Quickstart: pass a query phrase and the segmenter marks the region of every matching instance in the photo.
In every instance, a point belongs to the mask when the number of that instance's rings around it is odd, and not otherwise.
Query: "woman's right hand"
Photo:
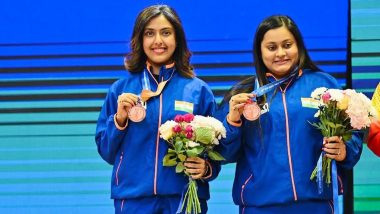
[[[204,159],[197,157],[188,157],[184,163],[185,168],[185,172],[193,179],[199,179],[203,177],[207,172],[207,167],[206,162]]]
[[[249,100],[255,97],[255,95],[251,93],[242,93],[232,96],[229,102],[229,110],[228,119],[231,121],[236,122],[240,121],[241,116],[243,112],[244,106],[247,102]]]
[[[128,118],[128,115],[129,109],[135,105],[137,105],[136,104],[138,100],[138,96],[134,94],[130,93],[122,93],[122,94],[118,96],[118,104],[116,116],[117,123],[121,126],[123,126],[125,125]]]

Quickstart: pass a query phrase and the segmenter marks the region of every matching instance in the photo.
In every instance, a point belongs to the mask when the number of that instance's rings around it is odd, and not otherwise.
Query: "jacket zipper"
[[[119,183],[119,179],[118,176],[120,167],[123,159],[123,151],[120,156],[120,160],[116,171],[116,185],[120,184]]]
[[[295,183],[294,181],[294,177],[292,165],[292,160],[290,148],[290,145],[289,120],[287,112],[287,108],[285,95],[285,91],[283,91],[282,96],[283,103],[285,115],[286,123],[286,136],[288,159],[289,164],[289,168],[291,179],[292,186],[294,199],[296,201],[298,200],[297,195]]]
[[[241,201],[244,208],[245,206],[244,198],[243,194],[246,186],[248,182],[249,182],[253,175],[251,174],[246,180],[242,186],[241,193]]]
[[[158,123],[157,136],[156,141],[156,145],[155,162],[154,180],[154,195],[157,195],[157,179],[158,167],[158,163],[159,145],[159,135],[160,137],[159,130],[160,125],[161,127],[162,111],[162,94],[161,92],[160,97],[159,112]],[[163,77],[162,80],[163,82]]]
[[[343,183],[340,176],[338,176],[338,182],[340,185],[339,184],[340,188],[340,191],[343,195],[344,191]]]

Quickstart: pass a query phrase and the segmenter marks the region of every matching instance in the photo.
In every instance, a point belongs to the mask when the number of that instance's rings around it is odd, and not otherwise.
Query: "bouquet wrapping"
[[[183,173],[189,177],[189,181],[186,192],[183,197],[178,211],[181,212],[185,209],[186,213],[201,213],[201,209],[197,191],[197,182],[191,178],[191,176],[186,173],[184,165],[185,160],[189,157],[195,157],[208,158],[215,161],[221,161],[225,159],[217,152],[213,150],[214,146],[218,145],[220,139],[226,137],[226,131],[222,123],[215,118],[189,114],[177,115],[174,120],[170,120],[161,125],[159,129],[160,135],[169,145],[167,153],[163,159],[163,166],[175,167],[176,173]]]

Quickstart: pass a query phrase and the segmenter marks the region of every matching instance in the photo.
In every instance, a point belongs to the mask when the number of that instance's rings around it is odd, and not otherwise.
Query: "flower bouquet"
[[[183,173],[189,177],[189,182],[187,190],[183,198],[183,202],[179,208],[181,213],[186,203],[186,213],[201,213],[201,209],[199,199],[197,193],[197,184],[185,170],[184,163],[187,157],[200,157],[204,158],[207,157],[212,160],[217,161],[221,161],[225,159],[217,152],[213,150],[214,146],[219,144],[219,140],[226,137],[226,131],[222,123],[213,117],[195,116],[191,114],[187,114],[183,115],[177,115],[174,120],[167,121],[159,127],[160,137],[169,143],[168,153],[163,157],[163,166],[175,166],[176,173]]]
[[[376,114],[374,109],[371,104],[371,101],[363,94],[350,89],[345,90],[333,89],[328,89],[323,87],[315,89],[310,96],[319,103],[319,109],[314,116],[319,118],[319,122],[310,124],[320,130],[324,137],[341,136],[344,142],[346,142],[351,139],[352,133],[355,130],[361,130],[369,127],[371,122]],[[327,184],[331,184],[331,159],[322,154],[322,166],[319,170],[317,165],[310,176],[311,181],[317,177],[317,182],[324,177]],[[321,176],[317,174],[321,172]]]

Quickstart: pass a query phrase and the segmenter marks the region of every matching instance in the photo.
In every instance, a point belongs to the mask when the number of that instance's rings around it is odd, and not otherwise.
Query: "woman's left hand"
[[[331,136],[333,137],[324,138],[324,142],[323,149],[326,153],[326,157],[333,159],[334,159],[337,161],[341,161],[345,160],[346,156],[346,146],[342,138],[343,137],[335,136]]]
[[[193,179],[198,179],[203,177],[206,172],[206,163],[204,159],[197,157],[188,157],[184,163],[186,173]]]

